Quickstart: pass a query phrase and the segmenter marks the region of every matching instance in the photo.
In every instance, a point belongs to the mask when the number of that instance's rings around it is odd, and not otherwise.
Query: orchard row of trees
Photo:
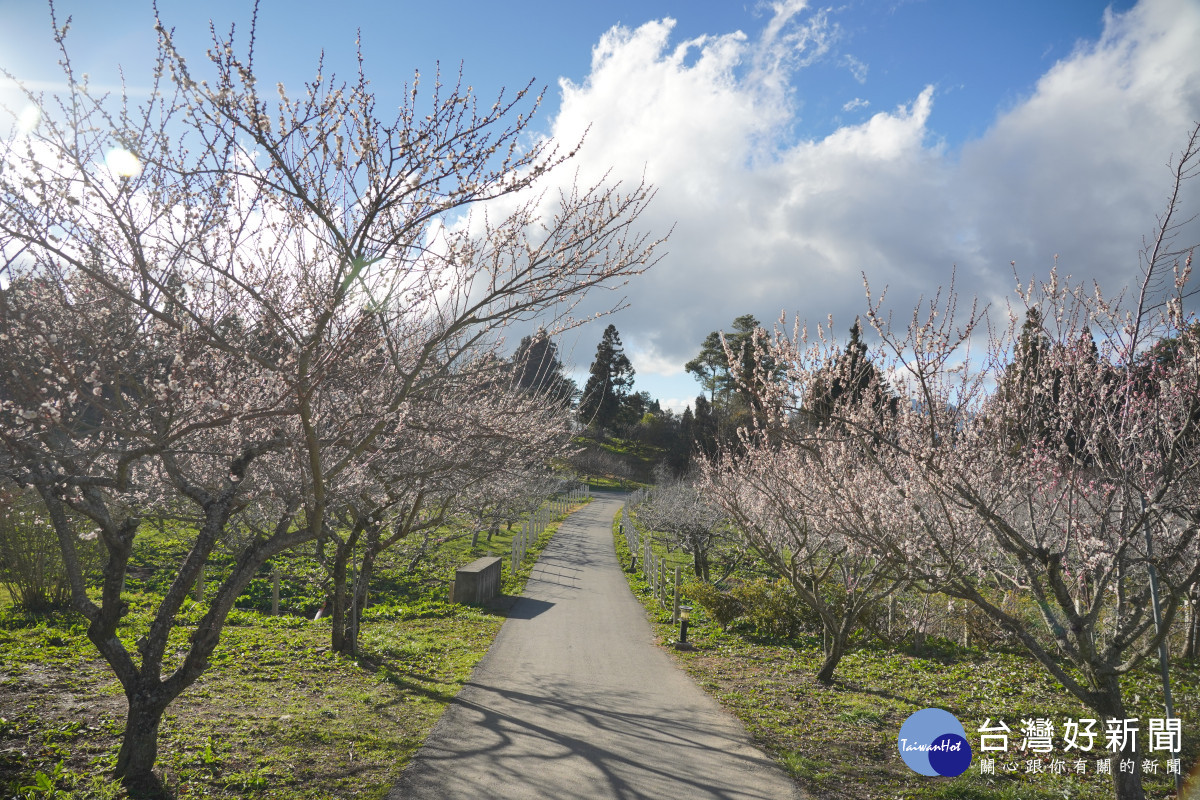
[[[696,452],[698,474],[692,487],[658,490],[638,516],[694,554],[698,578],[708,577],[700,552],[719,533],[738,535],[781,575],[821,620],[832,642],[818,678],[829,683],[852,633],[867,613],[902,588],[962,600],[1011,636],[1074,697],[1103,720],[1127,717],[1121,679],[1161,650],[1177,616],[1200,588],[1200,322],[1187,311],[1192,252],[1172,246],[1179,229],[1178,189],[1200,169],[1199,125],[1175,166],[1174,190],[1129,298],[1109,298],[1057,275],[1019,287],[1025,314],[1010,311],[1005,326],[974,305],[964,311],[954,290],[942,291],[898,324],[869,290],[866,318],[878,344],[868,349],[857,322],[845,347],[827,327],[769,332],[755,325],[740,342],[727,335],[689,365],[715,400],[731,392],[745,394],[736,442],[719,441],[715,453]],[[1144,797],[1140,774],[1113,770],[1114,792],[1122,800]]]
[[[87,620],[88,636],[124,687],[129,712],[115,773],[134,791],[154,793],[158,723],[169,704],[204,672],[235,600],[269,558],[307,543],[318,543],[334,560],[334,645],[348,648],[346,555],[364,552],[362,589],[374,558],[392,542],[464,509],[484,520],[506,517],[568,440],[567,387],[538,373],[549,335],[573,324],[565,315],[590,287],[621,282],[651,264],[655,244],[633,226],[653,193],[646,187],[590,186],[567,191],[546,217],[536,189],[546,174],[571,156],[544,142],[528,146],[527,125],[539,102],[527,89],[479,107],[470,89],[435,76],[427,96],[415,76],[394,119],[380,119],[365,74],[341,83],[322,70],[298,92],[257,79],[251,53],[218,36],[203,67],[184,59],[161,23],[155,85],[143,103],[93,94],[66,52],[66,26],[54,24],[68,93],[57,98],[28,90],[25,123],[0,143],[0,469],[9,484],[39,494],[57,536],[74,606]],[[123,588],[135,542],[149,522],[181,519],[197,531],[143,638],[122,640]],[[206,598],[206,611],[181,652],[166,644],[186,598],[219,545],[237,551],[236,567]],[[510,361],[498,353],[507,325],[537,318],[549,326]],[[89,586],[80,541],[98,540],[104,562],[98,587]],[[472,217],[468,210],[486,202],[490,213]]]

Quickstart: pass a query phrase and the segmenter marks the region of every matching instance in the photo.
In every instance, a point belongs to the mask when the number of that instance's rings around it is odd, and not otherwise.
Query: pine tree
[[[690,470],[693,447],[694,416],[691,407],[687,406],[684,410],[666,459],[668,466],[675,476],[685,475]]]
[[[595,359],[589,368],[589,377],[584,389],[578,412],[581,420],[588,425],[594,425],[600,429],[611,428],[621,410],[623,402],[629,394],[633,384],[634,370],[623,350],[619,335],[614,325],[610,324],[605,330],[597,349]]]
[[[514,385],[532,393],[538,393],[561,402],[568,402],[578,392],[575,383],[563,373],[563,363],[557,357],[558,351],[557,346],[543,330],[539,329],[534,335],[523,337],[511,360]]]
[[[1051,342],[1044,329],[1040,311],[1035,307],[1027,309],[1025,319],[1014,347],[1013,362],[1006,367],[999,382],[999,396],[1004,399],[1008,415],[1004,422],[1006,429],[1019,446],[1040,443],[1048,439],[1053,428],[1061,377],[1051,362]]]
[[[703,452],[715,454],[718,446],[740,452],[741,445],[736,432],[741,428],[749,428],[762,421],[762,400],[769,384],[782,380],[782,371],[770,356],[767,334],[753,314],[744,314],[734,319],[728,331],[712,331],[704,340],[700,353],[685,365],[685,370],[693,374],[709,394],[706,404],[707,415],[712,417],[712,439],[703,445]],[[701,425],[702,411],[697,404],[696,421]]]
[[[718,419],[713,410],[712,406],[702,394],[696,397],[694,419],[692,430],[692,450],[710,458],[716,455],[718,448]]]
[[[723,405],[728,403],[738,388],[738,383],[725,350],[726,343],[739,362],[737,367],[743,381],[755,381],[756,370],[764,356],[755,345],[754,332],[762,326],[753,314],[745,314],[734,319],[729,332],[711,331],[705,339],[700,353],[685,365],[685,370],[692,373],[710,395],[710,401],[715,405],[719,400]]]
[[[828,368],[814,380],[805,403],[806,408],[815,422],[826,425],[841,407],[869,402],[875,407],[878,414],[895,413],[897,409],[897,400],[885,383],[879,370],[870,360],[867,346],[862,340],[861,324],[856,320],[850,331],[850,338],[844,350]]]
[[[1014,362],[1005,371],[1003,382],[1007,390],[1028,389],[1042,379],[1042,362],[1050,348],[1050,341],[1043,329],[1042,318],[1038,308],[1029,308],[1019,336],[1014,348]]]

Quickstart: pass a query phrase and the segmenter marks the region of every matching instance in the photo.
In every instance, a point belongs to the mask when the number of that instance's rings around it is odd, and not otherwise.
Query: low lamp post
[[[680,627],[679,638],[675,645],[676,649],[685,650],[689,650],[693,649],[692,645],[687,641],[687,634],[692,607],[687,605],[681,605],[679,608],[679,619]]]

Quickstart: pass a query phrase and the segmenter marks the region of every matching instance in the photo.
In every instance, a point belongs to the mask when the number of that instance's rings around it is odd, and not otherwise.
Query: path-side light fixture
[[[680,631],[678,640],[676,643],[676,649],[687,650],[692,649],[692,645],[687,641],[687,634],[692,607],[687,605],[680,605],[679,610]]]

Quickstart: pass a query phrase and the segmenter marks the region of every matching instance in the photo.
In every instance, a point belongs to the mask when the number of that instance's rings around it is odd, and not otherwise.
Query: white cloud
[[[655,348],[630,348],[628,354],[637,374],[642,375],[655,375],[667,377],[683,374],[683,364],[675,359],[660,353]]]
[[[1102,39],[1079,49],[1048,71],[1028,97],[997,117],[982,137],[955,150],[937,136],[936,91],[915,85],[910,103],[840,129],[823,139],[794,141],[788,132],[804,101],[791,87],[796,70],[829,52],[837,28],[800,2],[776,3],[772,20],[757,38],[734,32],[671,43],[672,20],[609,30],[594,49],[591,73],[581,85],[562,81],[563,100],[552,135],[572,143],[591,125],[578,163],[585,180],[605,173],[635,183],[644,173],[660,192],[642,224],[658,234],[675,225],[665,259],[625,290],[631,306],[613,320],[644,370],[666,375],[694,355],[706,334],[749,312],[770,323],[784,310],[814,321],[833,313],[839,334],[865,309],[861,272],[875,289],[889,286],[889,306],[901,314],[949,280],[956,264],[958,291],[991,300],[1008,295],[1014,283],[1009,262],[1016,259],[1024,277],[1046,270],[1057,252],[1065,272],[1101,278],[1113,290],[1136,274],[1138,246],[1161,210],[1170,175],[1163,165],[1200,114],[1200,62],[1193,47],[1200,38],[1200,5],[1192,0],[1146,0],[1126,14],[1107,14]]]
[[[828,9],[822,9],[805,16],[808,5],[807,0],[777,0],[768,5],[773,13],[759,40],[750,52],[754,66],[749,83],[758,83],[772,91],[783,90],[790,71],[811,65],[827,55],[841,34],[837,24],[830,21]]]
[[[868,100],[857,97],[841,106],[843,111],[849,112],[867,108],[870,104]]]
[[[849,70],[856,81],[861,84],[865,84],[868,74],[869,66],[857,58],[852,55],[847,54],[842,57],[842,64]]]
[[[1187,0],[1156,0],[1142,3],[1123,15],[1106,14],[1104,33],[1098,42],[1081,48],[1045,73],[1031,96],[999,118],[985,137],[964,147],[955,185],[965,212],[959,224],[974,245],[973,262],[982,270],[1015,258],[1022,273],[1044,272],[1057,252],[1068,272],[1095,278],[1112,291],[1136,274],[1139,243],[1154,228],[1155,216],[1163,210],[1171,176],[1164,163],[1183,146],[1186,133],[1200,116],[1200,60],[1195,57],[1195,43],[1200,40],[1200,4]],[[1189,215],[1199,210],[1200,186],[1188,186]],[[1200,240],[1194,225],[1186,234],[1193,243]]]
[[[671,397],[667,398],[659,398],[660,407],[666,410],[669,410],[677,414],[682,414],[686,408],[692,405],[695,401],[695,397],[682,398]]]

